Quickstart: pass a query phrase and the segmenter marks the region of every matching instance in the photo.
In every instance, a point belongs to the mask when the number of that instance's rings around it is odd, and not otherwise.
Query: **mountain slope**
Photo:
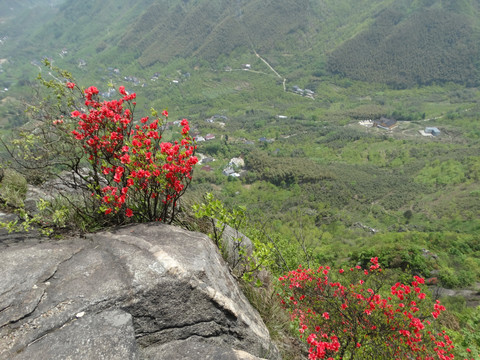
[[[24,45],[19,47],[25,56],[38,56],[39,49],[57,50],[66,47],[75,51],[76,58],[93,58],[99,65],[116,66],[130,64],[146,69],[157,64],[164,65],[179,58],[189,61],[202,62],[212,68],[220,68],[243,54],[259,53],[288,78],[295,78],[336,74],[355,79],[390,84],[397,87],[402,87],[450,81],[471,85],[480,84],[478,56],[480,52],[478,30],[480,25],[479,0],[297,0],[141,0],[134,2],[123,0],[105,0],[101,2],[88,0],[80,2],[65,1],[47,24],[38,25],[22,37]]]
[[[368,29],[334,50],[328,58],[328,67],[330,71],[358,80],[384,82],[402,87],[411,86],[416,84],[427,85],[437,82],[444,82],[449,81],[472,85],[478,83],[479,76],[477,60],[479,53],[478,39],[474,34],[474,24],[469,17],[441,8],[421,9],[409,15],[397,9],[390,8],[384,11],[377,16],[373,25]]]

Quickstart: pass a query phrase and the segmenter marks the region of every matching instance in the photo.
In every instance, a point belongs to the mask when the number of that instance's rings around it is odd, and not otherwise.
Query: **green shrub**
[[[458,275],[459,275],[456,271],[451,268],[447,267],[443,267],[440,271],[438,275],[438,276],[441,281],[442,285],[448,288],[455,288],[460,286],[461,285],[461,281],[459,279]]]
[[[6,205],[16,208],[23,206],[23,202],[27,191],[27,182],[24,176],[12,169],[5,169],[4,177],[0,185],[0,194],[1,198]]]

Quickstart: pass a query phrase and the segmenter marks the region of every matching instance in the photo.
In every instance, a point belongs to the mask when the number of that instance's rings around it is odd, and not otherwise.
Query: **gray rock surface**
[[[53,197],[43,190],[39,188],[32,185],[27,185],[27,192],[24,201],[24,206],[26,211],[31,214],[36,214],[38,211],[37,207],[37,203],[40,199],[48,201],[52,201]]]
[[[147,359],[156,359],[156,356],[161,356],[162,358],[174,360],[192,359],[213,360],[261,360],[259,358],[241,350],[237,350],[217,347],[217,346],[192,338],[189,339],[171,342],[155,349],[153,351],[149,351],[153,357],[148,357],[147,353]]]
[[[246,256],[251,256],[254,248],[252,241],[246,236],[242,233],[226,224],[222,234],[222,243],[225,249],[226,255],[226,259],[229,264],[232,268],[244,266]],[[243,250],[245,256],[242,255],[240,250]]]
[[[278,351],[271,343],[268,332],[257,312],[252,308],[231,276],[212,242],[204,235],[185,231],[175,227],[161,224],[145,224],[128,226],[105,232],[90,235],[86,238],[72,238],[64,240],[48,240],[29,237],[0,237],[0,355],[0,359],[230,359],[279,359]]]

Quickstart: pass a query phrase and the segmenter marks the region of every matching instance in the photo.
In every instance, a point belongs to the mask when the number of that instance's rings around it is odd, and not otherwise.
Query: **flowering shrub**
[[[398,283],[390,287],[387,293],[383,293],[385,276],[378,262],[378,258],[372,258],[369,269],[363,269],[359,266],[345,270],[341,269],[333,275],[331,267],[320,267],[316,270],[299,268],[279,278],[282,287],[281,302],[290,312],[292,321],[297,324],[301,337],[309,344],[309,359],[452,359],[454,346],[447,333],[435,329],[435,321],[445,308],[437,299],[432,308],[428,310],[427,297],[423,289],[425,280],[415,275],[410,285]]]
[[[120,99],[101,101],[98,89],[92,86],[84,90],[75,84],[71,74],[54,66],[45,59],[50,74],[56,72],[48,82],[39,75],[40,82],[44,88],[27,108],[31,121],[19,130],[8,144],[4,144],[16,167],[32,183],[43,183],[48,180],[48,189],[54,190],[52,195],[68,206],[68,218],[61,223],[83,229],[92,229],[112,224],[119,224],[131,221],[157,221],[172,222],[177,212],[179,198],[183,195],[191,181],[193,168],[196,163],[194,139],[190,135],[189,122],[184,118],[180,123],[180,133],[175,141],[162,141],[164,123],[169,116],[166,110],[159,115],[152,109],[151,117],[145,117],[139,120],[134,119],[136,93],[128,94],[123,86],[119,87]],[[47,208],[53,214],[59,209]]]
[[[196,146],[189,134],[189,123],[185,118],[181,122],[181,139],[172,143],[162,141],[162,126],[168,115],[167,111],[162,111],[162,120],[158,119],[156,112],[152,111],[153,120],[148,117],[142,118],[139,123],[135,123],[134,114],[136,93],[128,94],[122,85],[119,89],[122,99],[100,102],[98,96],[99,90],[93,86],[84,90],[85,111],[75,110],[70,113],[75,122],[73,131],[71,122],[62,118],[53,120],[52,125],[64,132],[69,132],[81,147],[90,165],[90,170],[87,176],[81,176],[87,183],[93,199],[92,203],[95,211],[115,217],[116,222],[122,222],[127,218],[132,218],[138,221],[173,220],[178,199],[182,196],[191,181],[193,167],[198,161],[194,154]],[[72,91],[78,90],[74,82],[67,82],[66,87]]]

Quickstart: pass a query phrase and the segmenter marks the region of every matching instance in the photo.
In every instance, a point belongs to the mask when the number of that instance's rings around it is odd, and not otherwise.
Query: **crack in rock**
[[[211,359],[248,359],[235,356],[235,351],[244,351],[253,354],[252,360],[267,353],[270,360],[280,359],[271,342],[268,331],[257,313],[248,303],[215,247],[207,237],[162,224],[142,224],[122,227],[106,232],[89,235],[88,239],[73,238],[60,241],[31,241],[27,244],[16,244],[3,251],[0,243],[0,271],[8,275],[0,283],[0,325],[0,359],[17,360],[31,359],[40,354],[45,358],[60,359],[71,357],[77,359],[179,359],[191,358],[187,354],[197,354],[196,358],[203,359],[209,351],[217,357]],[[170,344],[191,345],[184,357],[170,357],[176,351]],[[161,355],[156,356],[156,349],[168,349]],[[18,290],[11,284],[24,284]]]

